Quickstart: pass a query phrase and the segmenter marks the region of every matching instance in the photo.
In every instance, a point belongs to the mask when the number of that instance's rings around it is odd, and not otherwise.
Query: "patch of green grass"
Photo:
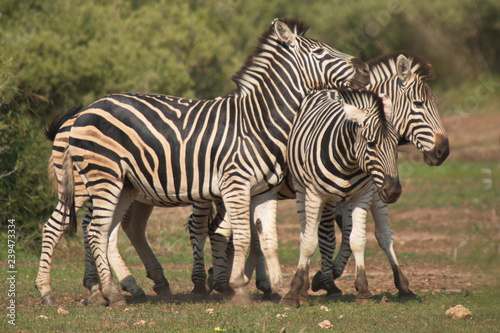
[[[126,310],[118,311],[108,310],[103,307],[85,307],[69,300],[56,306],[42,307],[37,305],[37,299],[29,289],[33,289],[32,284],[21,283],[18,287],[16,329],[37,332],[41,331],[68,332],[77,331],[100,332],[134,332],[138,330],[150,332],[215,332],[216,328],[230,332],[277,332],[284,328],[289,332],[325,332],[317,324],[327,319],[333,324],[335,332],[493,332],[498,326],[498,289],[490,288],[470,293],[436,292],[417,292],[418,300],[403,300],[389,293],[374,296],[375,300],[367,304],[356,304],[354,295],[346,295],[337,300],[329,299],[323,296],[313,296],[306,306],[286,310],[281,305],[266,301],[260,301],[247,307],[214,300],[195,302],[155,303],[128,305]],[[79,276],[80,272],[73,272],[72,267],[63,267],[58,277],[58,300],[72,297],[61,292],[67,290],[75,291],[74,278]],[[460,303],[472,311],[474,317],[470,320],[455,320],[447,317],[444,313],[447,309]],[[0,324],[0,330],[12,329],[4,319]],[[58,307],[64,308],[69,314],[58,314]],[[34,279],[33,272],[29,272],[27,282]],[[388,299],[388,303],[380,302],[383,295]],[[187,279],[183,272],[178,278]],[[62,278],[66,273],[68,278]]]
[[[485,208],[492,208],[494,201],[494,193],[486,187],[484,180],[489,176],[483,171],[489,169],[496,169],[498,162],[468,162],[456,161],[448,161],[439,167],[435,168],[429,167],[423,163],[418,162],[404,161],[399,162],[399,169],[405,171],[400,173],[403,180],[403,194],[396,204],[391,205],[391,209],[405,209],[428,208],[451,207],[463,207],[466,205],[484,205]],[[500,179],[495,179],[496,184],[500,184]]]

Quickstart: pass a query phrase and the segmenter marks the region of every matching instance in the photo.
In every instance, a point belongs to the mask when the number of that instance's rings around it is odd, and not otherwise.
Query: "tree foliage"
[[[398,0],[346,1],[337,0],[305,1],[292,0],[254,1],[230,0],[133,0],[82,1],[72,0],[0,0],[0,179],[0,215],[3,223],[9,218],[16,218],[28,232],[37,233],[40,224],[48,218],[55,202],[46,174],[47,162],[50,152],[50,142],[44,139],[42,129],[48,125],[53,116],[79,102],[87,104],[109,93],[128,91],[156,92],[194,98],[210,98],[226,94],[234,88],[231,78],[255,47],[258,38],[275,17],[294,17],[308,21],[312,25],[308,36],[325,42],[347,53],[359,56],[365,60],[393,50],[406,49],[428,58],[435,66],[439,76],[441,89],[447,89],[460,80],[473,78],[483,73],[498,73],[500,2],[493,0],[451,0],[447,2]]]

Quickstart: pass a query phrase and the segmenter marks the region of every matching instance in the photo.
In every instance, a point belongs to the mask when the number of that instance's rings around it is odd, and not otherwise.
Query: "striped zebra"
[[[356,232],[364,227],[365,213],[367,200],[371,199],[373,191],[377,191],[384,202],[391,203],[396,202],[401,193],[396,160],[399,136],[390,122],[392,104],[389,97],[369,92],[350,92],[325,91],[305,97],[297,118],[292,127],[287,152],[290,173],[293,179],[297,200],[297,209],[301,226],[299,262],[288,293],[284,296],[282,303],[286,306],[296,306],[308,299],[307,292],[309,288],[309,262],[318,244],[318,229],[321,221],[323,209],[326,203],[349,201],[353,208],[352,218],[353,228],[350,241],[352,249],[363,244],[357,244]],[[363,276],[363,264],[356,262],[356,281]]]
[[[391,120],[400,137],[400,143],[411,142],[421,150],[424,156],[424,160],[430,165],[439,165],[449,156],[449,145],[445,130],[438,113],[436,97],[428,85],[426,81],[434,78],[434,71],[430,63],[419,56],[406,52],[395,52],[368,61],[371,82],[367,88],[374,92],[387,94],[393,105]],[[352,226],[347,219],[342,219],[343,215],[349,214],[348,209],[344,203],[332,204],[327,203],[322,214],[322,221],[319,228],[319,246],[322,257],[322,270],[315,275],[312,285],[314,291],[325,289],[330,294],[337,294],[342,292],[336,287],[334,280],[341,275],[351,254],[349,242]],[[414,295],[409,288],[409,283],[399,267],[393,247],[392,232],[388,223],[387,207],[381,200],[374,197],[372,204],[371,211],[376,223],[376,236],[380,245],[387,255],[393,271],[395,284],[401,296]],[[334,220],[337,215],[337,220],[343,220],[342,227],[342,243],[337,257],[333,260],[335,245]],[[292,179],[287,179],[279,192],[280,199],[291,199],[295,197]],[[267,285],[265,272],[257,270],[257,277],[258,285]],[[369,297],[368,285],[361,286],[358,282],[359,297]],[[251,275],[253,269],[249,267],[247,275]],[[253,247],[253,252],[258,253],[259,249]],[[356,262],[362,262],[358,255]]]
[[[401,143],[409,142],[414,144],[423,154],[425,162],[431,166],[440,166],[449,155],[449,144],[445,129],[439,116],[437,105],[437,99],[426,81],[435,78],[434,71],[430,63],[421,57],[405,52],[399,52],[390,54],[368,61],[371,75],[371,81],[367,89],[376,92],[383,92],[390,96],[393,104],[393,109],[391,121],[399,134]],[[349,242],[351,224],[341,223],[342,235],[342,244],[339,252],[333,261],[335,247],[334,218],[342,215],[335,214],[335,209],[326,205],[319,231],[320,240],[319,245],[322,258],[322,269],[314,277],[312,283],[313,292],[324,288],[330,294],[338,294],[342,292],[335,285],[334,280],[341,276],[351,252]],[[412,295],[406,278],[399,267],[393,248],[392,232],[389,226],[388,219],[387,206],[374,195],[371,210],[375,222],[376,228],[375,234],[379,244],[387,255],[393,271],[395,284],[401,296]],[[371,295],[366,285],[359,287],[361,296],[367,297]],[[336,209],[346,209],[343,204],[339,204]]]
[[[281,184],[286,163],[285,151],[291,125],[302,99],[314,89],[341,87],[362,88],[367,81],[366,65],[356,58],[339,52],[323,43],[304,37],[307,25],[295,20],[275,20],[268,31],[264,33],[255,52],[234,78],[237,88],[232,96],[215,100],[193,100],[164,95],[142,94],[116,94],[100,99],[79,114],[70,130],[68,145],[63,153],[58,205],[44,227],[42,250],[36,285],[42,296],[42,303],[51,303],[50,268],[53,249],[66,229],[75,225],[76,211],[90,200],[92,219],[86,234],[97,269],[102,294],[111,306],[124,306],[124,299],[112,281],[108,257],[108,240],[135,199],[154,206],[176,206],[222,199],[230,221],[234,243],[234,259],[230,282],[232,288],[239,288],[247,282],[244,273],[244,262],[250,239],[250,202],[264,203],[271,212],[262,222],[269,250],[265,253],[268,266],[276,269],[275,275],[270,274],[273,288],[279,288],[282,279],[275,244],[275,217],[277,185]],[[79,192],[84,186],[86,193]]]

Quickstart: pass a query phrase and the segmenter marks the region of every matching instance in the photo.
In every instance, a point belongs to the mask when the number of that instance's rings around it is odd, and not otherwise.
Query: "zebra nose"
[[[448,138],[442,135],[439,135],[439,143],[436,147],[436,157],[440,160],[441,164],[449,155],[450,150],[449,149],[449,143]]]
[[[393,203],[397,201],[402,193],[402,188],[398,177],[386,176],[382,185],[379,191],[380,197],[383,202],[388,203]]]
[[[450,151],[448,138],[441,134],[435,134],[435,144],[433,149],[424,153],[424,160],[428,165],[433,166],[438,166],[442,164],[446,159],[449,155]]]
[[[350,80],[352,89],[361,89],[366,88],[366,87],[370,82],[370,73],[368,65],[362,61],[358,58],[352,58],[351,63],[356,72],[355,73],[354,77]]]

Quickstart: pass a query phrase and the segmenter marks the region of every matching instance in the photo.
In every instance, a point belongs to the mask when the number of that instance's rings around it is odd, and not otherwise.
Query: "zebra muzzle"
[[[396,202],[399,198],[402,193],[402,188],[398,177],[386,176],[382,185],[379,189],[380,198],[383,202],[388,204]]]
[[[358,58],[354,58],[350,60],[352,65],[356,71],[354,77],[350,81],[350,87],[355,90],[360,90],[365,88],[370,82],[370,73],[368,65],[362,61]]]
[[[447,137],[441,134],[435,134],[435,144],[433,149],[428,151],[424,151],[424,160],[428,165],[433,166],[438,166],[442,164],[446,159],[449,155],[450,151],[449,146],[449,142]]]

